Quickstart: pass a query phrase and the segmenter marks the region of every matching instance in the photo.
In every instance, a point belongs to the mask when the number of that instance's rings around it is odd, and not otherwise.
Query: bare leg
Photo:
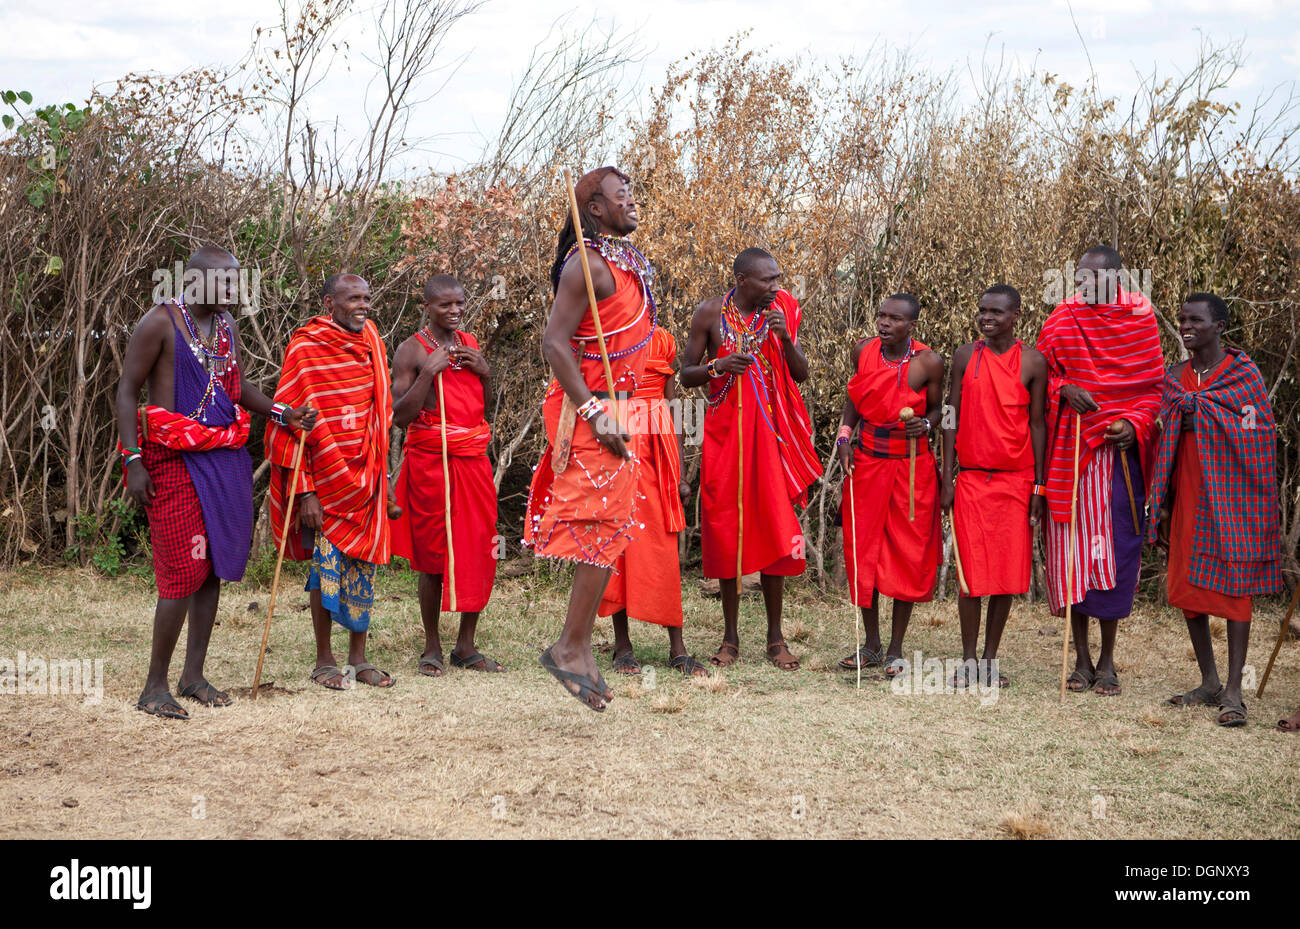
[[[976,659],[983,599],[979,597],[959,596],[958,601],[958,609],[964,662]],[[992,605],[990,600],[990,622],[992,615]]]
[[[1240,703],[1242,699],[1242,675],[1247,652],[1250,630],[1250,622],[1227,621],[1228,657],[1229,663],[1228,680],[1224,690],[1223,698],[1225,702]]]
[[[870,606],[861,607],[861,612],[864,630],[864,645],[868,650],[879,653],[881,648],[881,640],[879,630],[879,592],[874,590]]]
[[[1076,663],[1075,670],[1088,676],[1095,675],[1096,669],[1092,662],[1088,640],[1089,622],[1088,616],[1076,609],[1072,612],[1071,621],[1071,634],[1073,635],[1076,654]]]
[[[563,628],[559,637],[550,650],[551,657],[561,670],[579,674],[593,681],[598,679],[598,672],[591,646],[592,635],[597,609],[610,575],[610,569],[590,564],[576,564],[573,585]],[[594,694],[588,701],[593,708],[604,708],[613,695],[608,689],[604,695]],[[578,684],[563,681],[565,687],[575,694],[579,692]]]
[[[156,603],[149,669],[141,697],[170,691],[167,681],[170,659],[193,597],[174,599],[159,598]],[[169,705],[174,710],[185,711],[173,700]]]
[[[892,613],[891,638],[886,654],[886,658],[902,658],[902,653],[904,636],[915,604],[909,601],[895,599],[893,602]]]
[[[768,627],[767,634],[767,643],[773,643],[783,641],[782,623],[784,578],[782,575],[760,575]]]
[[[1097,664],[1098,674],[1115,673],[1114,658],[1114,650],[1117,638],[1118,625],[1119,619],[1098,619],[1101,632],[1101,650]],[[1114,687],[1103,690],[1099,688],[1095,691],[1102,695],[1108,695],[1119,692]]]
[[[1002,635],[1009,617],[1012,601],[1011,595],[996,595],[990,597],[987,613],[987,628],[984,648],[982,657],[988,661],[996,658]]]
[[[613,614],[612,619],[614,638],[613,658],[617,661],[623,654],[633,654],[634,649],[630,639],[629,621],[626,610],[619,610]]]
[[[678,626],[668,626],[667,629],[670,646],[670,658],[674,658],[686,655],[687,651],[684,643],[682,627]]]
[[[1218,691],[1221,686],[1214,655],[1208,615],[1201,614],[1185,619],[1201,677],[1200,688],[1212,692]]]
[[[206,683],[203,670],[212,631],[214,627],[220,594],[220,581],[215,572],[211,572],[193,596],[190,608],[185,661],[178,684],[181,691],[193,683]],[[229,705],[228,696],[212,689],[207,694],[214,697],[215,705]]]
[[[421,573],[419,577],[418,590],[421,618],[425,633],[425,645],[421,658],[443,657],[439,631],[443,579],[442,575],[436,575]]]
[[[739,641],[738,635],[739,584],[736,578],[727,579],[720,579],[720,587],[724,621],[724,631],[723,642],[738,648]]]
[[[462,657],[467,657],[474,654],[477,650],[475,644],[475,634],[478,620],[480,615],[479,611],[462,612],[458,632],[456,645],[453,650],[453,654]]]
[[[323,606],[320,589],[310,591],[310,608],[317,653],[315,667],[337,666],[331,645],[332,619]],[[330,676],[321,682],[327,686],[342,686],[346,681],[345,675],[339,674]]]

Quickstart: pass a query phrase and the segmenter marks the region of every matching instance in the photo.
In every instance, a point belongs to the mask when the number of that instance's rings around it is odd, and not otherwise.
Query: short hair
[[[195,269],[204,270],[212,269],[219,264],[224,264],[227,258],[239,264],[232,252],[219,246],[205,245],[196,250],[189,259],[186,265],[186,271]]]
[[[906,303],[909,307],[911,311],[912,319],[919,319],[921,307],[918,299],[909,293],[899,292],[889,296],[885,300],[895,300]]]
[[[755,247],[745,249],[736,256],[733,263],[733,272],[735,276],[747,275],[752,272],[756,263],[765,259],[775,261],[774,256],[766,250]]]
[[[1225,301],[1215,294],[1208,292],[1193,292],[1186,297],[1184,304],[1203,303],[1209,308],[1212,322],[1222,322],[1226,326],[1229,322],[1229,309]]]
[[[1121,254],[1114,248],[1104,245],[1097,245],[1087,250],[1082,257],[1093,255],[1101,257],[1104,263],[1103,268],[1107,270],[1120,270],[1123,266]]]
[[[423,287],[423,297],[426,302],[430,300],[433,294],[440,292],[449,291],[454,289],[463,291],[463,287],[455,277],[449,274],[438,274],[429,278]]]
[[[338,290],[342,282],[346,279],[355,279],[362,280],[359,275],[349,272],[342,272],[328,276],[325,280],[322,289],[322,300],[326,297],[333,296]]]
[[[1019,309],[1021,305],[1021,297],[1019,292],[1015,288],[1008,284],[998,283],[987,288],[981,295],[999,295],[1009,297],[1013,307]]]

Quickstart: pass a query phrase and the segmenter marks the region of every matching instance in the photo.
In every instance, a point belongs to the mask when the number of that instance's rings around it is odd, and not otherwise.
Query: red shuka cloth
[[[1022,343],[1018,340],[1003,356],[996,355],[983,341],[977,342],[963,375],[960,410],[955,443],[957,463],[961,469],[956,478],[953,517],[954,535],[970,597],[1025,593],[1029,589],[1033,540],[1028,520],[1033,484],[1033,452],[1030,436],[1029,409],[1030,396],[1021,379]]]
[[[373,322],[367,320],[361,333],[348,332],[324,314],[307,321],[290,339],[274,399],[295,408],[307,403],[320,412],[314,428],[307,434],[297,491],[315,491],[324,513],[324,536],[344,554],[370,563],[386,564],[390,555],[390,535],[386,509],[387,464],[392,408],[386,351]],[[268,421],[265,436],[265,456],[272,465],[268,498],[273,536],[278,541],[286,518],[285,507],[299,434],[293,430]],[[290,533],[285,557],[295,560],[308,560],[313,556],[297,533]]]
[[[676,346],[671,334],[657,326],[652,336],[644,376],[632,400],[637,402],[627,428],[633,435],[634,453],[639,461],[636,518],[645,528],[620,556],[599,605],[598,615],[607,616],[625,609],[630,617],[659,625],[680,627],[683,622],[678,544],[678,534],[686,523],[679,493],[681,469],[678,443],[671,412],[664,399],[665,385],[673,375]]]
[[[909,470],[907,443],[898,414],[903,407],[911,407],[919,417],[927,413],[927,395],[908,386],[910,359],[895,367],[884,364],[879,338],[867,341],[860,354],[857,372],[848,381],[848,395],[863,420],[861,424],[862,446],[855,450],[852,478],[844,483],[841,506],[846,570],[852,601],[859,606],[870,606],[876,590],[891,598],[920,603],[932,599],[940,556],[940,540],[937,467],[927,439],[916,439],[915,519],[908,520]],[[912,346],[917,353],[929,349],[915,340]]]
[[[769,332],[765,341],[751,353],[762,356],[763,362],[749,369],[761,374],[766,396],[760,394],[752,376],[715,379],[711,387],[711,405],[705,417],[701,469],[701,535],[704,577],[735,578],[739,520],[737,506],[738,398],[744,390],[744,527],[742,572],[789,576],[803,573],[806,563],[802,530],[794,505],[805,505],[807,487],[823,472],[812,443],[810,422],[801,394],[789,371],[780,338]],[[774,305],[783,311],[790,338],[796,341],[802,314],[796,299],[785,291],[779,291]],[[719,360],[734,351],[736,346],[724,343],[717,356]],[[717,400],[729,379],[731,386],[725,398]]]
[[[1194,433],[1181,433],[1172,482],[1173,491],[1167,572],[1167,594],[1170,605],[1183,610],[1185,617],[1205,614],[1248,623],[1252,618],[1253,601],[1251,596],[1233,596],[1191,584],[1190,573],[1196,509],[1202,498],[1203,476]],[[1232,356],[1227,356],[1199,385],[1190,363],[1184,366],[1180,379],[1182,387],[1190,393],[1209,385],[1222,373]],[[1181,429],[1181,422],[1164,423],[1165,429]]]
[[[451,527],[455,565],[456,611],[478,612],[488,605],[498,560],[497,497],[491,466],[486,453],[492,432],[484,417],[483,382],[469,369],[447,368],[441,375],[446,404],[448,472],[453,517]],[[443,477],[442,430],[440,412],[425,407],[407,430],[403,462],[396,482],[395,497],[403,515],[391,523],[392,554],[409,559],[414,570],[433,575],[445,575],[447,542],[446,507]],[[441,610],[451,610],[451,583],[443,579]],[[459,331],[459,342],[474,348],[480,347],[473,335]],[[429,400],[437,405],[438,391],[436,380],[429,388]],[[435,349],[418,332],[415,336],[428,353]]]
[[[1037,347],[1046,357],[1049,372],[1047,421],[1048,433],[1047,505],[1054,521],[1069,523],[1073,480],[1075,410],[1061,400],[1060,391],[1065,384],[1074,384],[1088,391],[1101,409],[1082,415],[1083,430],[1079,466],[1081,476],[1104,442],[1107,428],[1120,418],[1129,421],[1135,430],[1142,475],[1150,474],[1150,456],[1156,433],[1155,422],[1161,401],[1164,370],[1157,323],[1151,304],[1142,293],[1131,294],[1120,290],[1115,304],[1089,305],[1077,295],[1058,305],[1043,324]],[[1135,483],[1145,479],[1134,475]]]
[[[621,459],[606,451],[596,440],[590,426],[579,416],[575,423],[570,458],[564,472],[555,475],[551,462],[564,393],[553,379],[542,404],[548,440],[533,477],[525,517],[523,544],[540,556],[611,567],[635,534],[633,518],[637,462]],[[643,375],[652,330],[648,301],[637,275],[610,263],[608,267],[616,282],[615,292],[597,304],[610,360],[615,392],[634,392]],[[607,387],[589,310],[575,334],[575,352],[581,347],[580,369],[588,389],[605,392]],[[606,399],[603,408],[613,416],[627,404]],[[644,344],[640,348],[618,358],[612,356]],[[588,253],[591,260],[603,260],[594,253]],[[585,357],[587,353],[598,355],[593,360]]]

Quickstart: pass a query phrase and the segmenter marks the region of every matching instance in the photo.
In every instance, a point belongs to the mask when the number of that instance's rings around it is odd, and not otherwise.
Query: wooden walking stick
[[[949,513],[949,517],[952,529],[954,561],[958,579],[960,591],[966,596],[970,596],[970,591],[965,579],[955,527],[955,502]],[[942,435],[940,439],[941,469],[946,456],[944,442]]]
[[[570,170],[566,166],[564,173],[574,230],[579,245],[578,250],[599,350],[601,357],[610,402],[614,406],[616,419],[618,415],[611,368],[601,323],[585,245],[585,237],[582,227],[575,187]]]
[[[1135,535],[1140,535],[1141,531],[1139,527],[1138,516],[1128,460],[1125,448],[1117,448],[1127,492]],[[1123,429],[1121,421],[1117,420],[1106,430],[1111,434],[1119,434]]]
[[[1298,579],[1287,612],[1282,620],[1281,625],[1276,643],[1259,686],[1256,693],[1257,698],[1261,697],[1282,644],[1286,637],[1290,622],[1300,600],[1300,579]]]
[[[298,445],[296,449],[289,488],[288,499],[284,514],[284,521],[269,603],[251,693],[250,700],[256,701],[259,688],[265,653],[268,643],[270,629],[277,596],[282,564],[291,522],[297,486],[297,480],[303,455],[307,430],[300,428]]]
[[[1072,587],[1075,532],[1076,528],[1079,475],[1080,444],[1082,427],[1080,414],[1076,411],[1075,420],[1075,440],[1073,462],[1073,476],[1069,532],[1067,539],[1067,549],[1065,595],[1065,606],[1060,691],[1060,702],[1064,706],[1067,678],[1068,647],[1071,634],[1072,612]]]
[[[857,674],[857,690],[861,688],[862,661],[859,631],[859,612],[856,600],[860,598],[860,589],[858,584],[859,568],[857,563],[858,543],[856,531],[855,498],[851,471],[846,471],[845,479],[847,485],[850,515],[850,532],[854,545],[854,551],[853,564],[854,568],[852,605],[853,605],[853,622],[855,633],[855,659]],[[850,462],[852,462],[853,451],[850,447]]]
[[[909,521],[914,521],[915,511],[915,479],[916,457],[916,438],[909,438]],[[899,420],[905,424],[915,417],[914,410],[910,407],[903,407],[900,411]]]
[[[444,481],[445,526],[447,553],[445,573],[449,584],[449,599],[450,609],[453,613],[458,611],[454,567],[454,553],[452,527],[452,518],[447,438],[446,432],[447,428],[443,382],[443,372],[439,371],[437,380],[440,422],[441,426],[442,470]]]
[[[737,490],[738,524],[736,564],[736,587],[738,599],[742,591],[742,581],[743,577],[742,564],[744,518],[743,491],[744,483],[743,474],[744,452],[743,401],[745,372],[736,375],[737,397],[737,470],[738,481]],[[748,352],[747,337],[743,334],[738,334],[737,350]]]

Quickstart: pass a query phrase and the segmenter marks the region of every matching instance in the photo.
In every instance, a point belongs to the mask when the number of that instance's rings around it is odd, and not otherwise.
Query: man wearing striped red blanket
[[[154,715],[184,720],[188,715],[170,694],[167,678],[171,656],[188,613],[189,621],[185,663],[177,685],[181,695],[208,706],[229,706],[231,698],[204,679],[203,666],[219,600],[220,580],[241,580],[250,550],[253,516],[251,461],[245,447],[250,429],[250,409],[296,428],[312,429],[316,413],[303,405],[293,410],[273,402],[245,377],[231,308],[236,304],[239,262],[226,250],[206,245],[193,254],[186,267],[180,299],[156,304],[143,317],[128,342],[116,398],[120,450],[128,496],[148,513],[158,594],[149,671],[137,708]],[[148,405],[136,410],[141,388],[147,386]]]
[[[1067,601],[1074,604],[1072,628],[1077,664],[1067,683],[1075,693],[1093,688],[1098,695],[1117,695],[1122,691],[1113,661],[1118,621],[1130,614],[1137,582],[1144,531],[1145,476],[1149,471],[1164,370],[1157,325],[1152,306],[1143,294],[1125,292],[1120,286],[1121,257],[1112,247],[1096,246],[1081,257],[1076,276],[1080,291],[1057,306],[1044,323],[1037,346],[1048,363],[1048,519],[1045,525],[1049,605],[1054,615],[1063,617]],[[1077,423],[1081,423],[1076,528],[1070,545],[1071,501]],[[1101,631],[1101,652],[1094,666],[1088,643],[1088,617],[1097,617]],[[1069,590],[1065,589],[1067,552],[1074,553]]]
[[[370,288],[365,280],[353,274],[333,274],[323,287],[324,314],[312,318],[294,333],[287,348],[276,398],[291,405],[308,403],[320,412],[319,422],[306,438],[293,512],[285,512],[297,438],[276,423],[267,425],[265,454],[271,465],[269,504],[274,539],[279,539],[287,518],[291,529],[285,557],[312,561],[308,583],[318,659],[310,678],[328,689],[347,689],[351,678],[371,686],[391,687],[395,678],[365,661],[365,647],[372,603],[375,566],[390,561],[390,531],[387,515],[387,466],[392,416],[389,373],[385,347],[370,320]],[[330,639],[332,620],[350,631],[348,662],[351,674],[336,667]]]

